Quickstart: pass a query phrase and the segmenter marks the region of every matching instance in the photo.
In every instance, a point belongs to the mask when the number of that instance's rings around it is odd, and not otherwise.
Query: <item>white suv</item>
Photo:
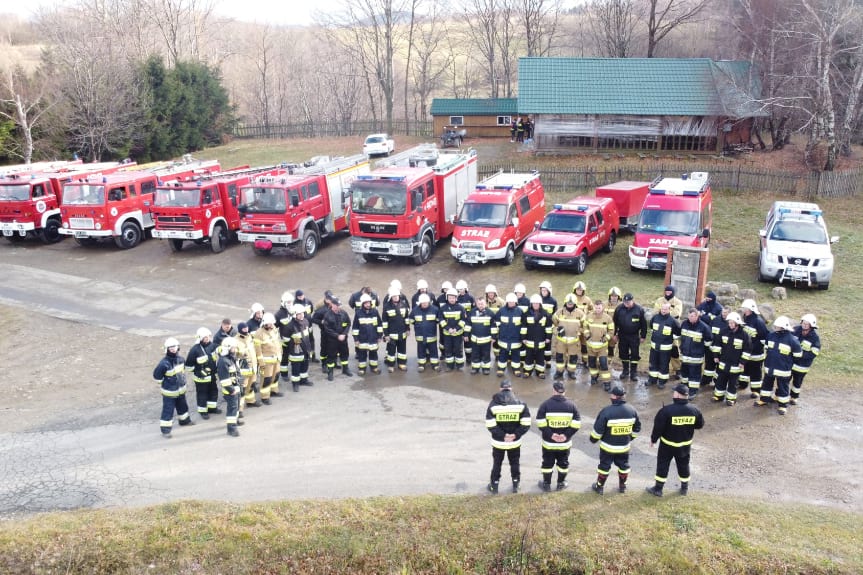
[[[838,240],[838,236],[829,237],[822,212],[817,204],[787,201],[776,201],[768,212],[764,229],[760,230],[759,281],[771,281],[801,283],[827,291],[833,273],[834,261],[830,245]]]

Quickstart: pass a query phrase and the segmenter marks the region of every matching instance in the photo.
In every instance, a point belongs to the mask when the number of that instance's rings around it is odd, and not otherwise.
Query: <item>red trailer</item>
[[[645,199],[649,192],[651,182],[621,181],[596,188],[595,192],[596,198],[609,198],[613,200],[618,208],[621,230],[626,229],[632,232],[636,229],[640,212]]]

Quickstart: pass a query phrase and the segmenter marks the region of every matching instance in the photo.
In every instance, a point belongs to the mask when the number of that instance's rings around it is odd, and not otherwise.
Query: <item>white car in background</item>
[[[771,281],[799,283],[827,290],[833,273],[834,263],[831,247],[839,238],[828,234],[822,211],[817,204],[791,201],[776,201],[768,212],[764,229],[760,230],[759,280],[765,282]]]
[[[387,134],[381,133],[379,134],[370,134],[365,140],[363,147],[363,153],[369,157],[377,155],[387,156],[394,151],[394,140]]]

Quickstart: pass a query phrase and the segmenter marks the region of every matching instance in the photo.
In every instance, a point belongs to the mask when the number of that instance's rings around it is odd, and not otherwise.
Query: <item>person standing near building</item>
[[[750,389],[750,398],[755,399],[759,397],[763,379],[763,371],[766,354],[766,341],[769,331],[758,310],[756,302],[751,299],[746,299],[741,304],[743,324],[741,326],[749,335],[751,343],[751,350],[743,356],[744,362],[744,369],[739,378],[739,388],[743,389],[748,385]]]
[[[523,143],[524,139],[524,123],[522,118],[518,117],[516,125],[516,141],[519,143]]]
[[[667,479],[671,461],[675,460],[681,485],[679,494],[687,496],[690,478],[690,452],[695,430],[703,428],[704,419],[701,413],[689,400],[690,387],[682,383],[675,386],[673,392],[673,403],[662,407],[655,416],[653,428],[651,435],[650,446],[654,447],[659,442],[655,480],[655,485],[646,488],[647,492],[658,497],[662,496]]]
[[[605,391],[610,391],[611,377],[608,364],[608,344],[614,332],[614,324],[611,316],[605,312],[602,300],[596,299],[593,310],[582,322],[583,330],[582,335],[588,350],[588,363],[591,379],[591,385],[595,385],[601,381]]]
[[[217,365],[217,379],[226,403],[226,416],[227,434],[233,437],[239,437],[237,426],[244,424],[238,419],[239,407],[239,400],[241,391],[239,369],[236,362],[237,343],[235,337],[225,337],[219,347],[219,359]]]
[[[524,349],[523,358],[523,377],[528,379],[535,370],[539,379],[546,379],[546,349],[550,347],[553,328],[552,318],[544,308],[542,304],[542,297],[538,294],[533,294],[530,299],[530,306],[524,317],[526,331],[523,340]]]
[[[659,389],[663,389],[669,380],[669,368],[672,351],[675,341],[680,337],[680,325],[670,314],[670,303],[666,301],[661,304],[659,312],[652,317],[650,323],[651,331],[649,365],[649,377],[647,385],[657,385]]]
[[[727,316],[727,325],[719,332],[719,349],[714,348],[714,360],[717,365],[717,373],[712,401],[719,402],[725,400],[726,406],[733,406],[737,400],[738,380],[744,369],[744,357],[751,350],[751,341],[749,336],[742,328],[742,319],[737,312],[729,312]]]
[[[768,335],[766,341],[765,373],[759,399],[754,402],[755,406],[764,406],[772,402],[774,382],[778,385],[775,394],[779,414],[785,415],[790,398],[789,384],[791,379],[793,364],[802,357],[802,346],[794,334],[789,318],[785,316],[780,316],[773,322],[773,332]]]
[[[476,307],[472,309],[465,324],[465,334],[471,341],[471,374],[478,374],[481,369],[483,374],[489,375],[491,367],[492,327],[494,319],[494,315],[487,307],[485,298],[478,298],[476,302]]]
[[[241,398],[239,404],[239,413],[238,417],[242,418],[244,411],[246,405],[257,405],[256,395],[257,361],[253,337],[246,322],[241,322],[237,327],[237,334],[235,338],[237,342],[237,352],[236,356],[239,369],[242,391]]]
[[[341,309],[341,301],[334,295],[330,300],[330,308],[323,316],[322,325],[329,347],[326,352],[327,360],[327,375],[328,381],[333,381],[335,367],[340,366],[343,374],[349,377],[354,376],[349,367],[349,360],[348,337],[351,332],[351,320],[347,312]]]
[[[623,303],[615,309],[612,319],[614,324],[615,334],[618,339],[618,348],[623,367],[620,378],[623,382],[627,377],[632,381],[637,381],[638,363],[640,359],[640,344],[645,341],[647,334],[647,323],[643,308],[635,302],[632,293],[626,293],[623,297]]]
[[[367,294],[363,294],[360,298],[360,307],[356,310],[353,321],[351,333],[354,339],[356,356],[358,364],[358,372],[360,376],[364,376],[368,367],[374,375],[380,373],[378,353],[380,339],[383,337],[382,321],[377,309],[372,307],[372,298]]]
[[[632,439],[636,438],[641,429],[641,423],[635,409],[624,400],[625,390],[619,386],[614,386],[610,393],[611,405],[604,407],[599,413],[595,421],[590,437],[591,444],[599,442],[600,451],[599,464],[597,470],[597,481],[591,485],[592,490],[599,494],[603,494],[605,484],[613,464],[618,468],[618,491],[623,494],[626,490],[626,484],[630,471],[629,459],[630,445]]]
[[[464,331],[466,316],[464,307],[458,303],[458,291],[454,289],[449,289],[446,295],[446,302],[439,307],[439,319],[440,331],[443,343],[444,362],[447,370],[463,369],[465,361],[464,352]]]
[[[530,429],[531,419],[529,407],[516,397],[512,390],[512,384],[507,378],[500,382],[500,391],[494,395],[487,408],[485,420],[487,428],[491,435],[493,465],[487,489],[492,493],[498,493],[504,456],[508,459],[512,481],[512,493],[518,492],[520,481],[520,450],[523,435]]]
[[[263,316],[261,328],[255,332],[254,339],[256,358],[261,379],[260,396],[262,403],[267,405],[271,404],[271,389],[279,368],[283,349],[274,315],[266,312]]]
[[[439,358],[438,339],[438,308],[432,304],[429,294],[423,292],[418,298],[418,305],[411,310],[410,321],[412,325],[417,346],[417,354],[418,372],[424,372],[428,363],[436,372],[441,370]]]
[[[820,353],[821,344],[819,335],[817,331],[817,317],[812,314],[806,314],[802,316],[800,325],[796,326],[793,331],[801,345],[802,353],[801,357],[795,361],[792,371],[792,380],[789,404],[794,405],[798,404],[803,381],[810,369],[815,359]]]
[[[689,397],[693,397],[697,394],[701,384],[702,369],[706,353],[712,343],[712,333],[710,327],[702,321],[702,317],[696,308],[689,308],[687,315],[687,319],[681,323],[679,347],[681,362],[681,382],[689,387]]]
[[[312,351],[311,333],[312,329],[306,315],[308,307],[296,299],[291,310],[294,316],[287,326],[289,341],[287,348],[291,369],[290,376],[293,392],[299,392],[299,386],[310,386],[314,384],[309,380],[309,364]]]
[[[401,371],[407,371],[407,337],[410,331],[409,326],[411,308],[405,296],[396,288],[391,286],[388,291],[388,296],[383,305],[382,322],[383,338],[386,343],[385,363],[389,372],[393,373],[397,367]]]
[[[575,380],[581,348],[582,324],[586,314],[576,305],[576,295],[570,293],[565,296],[564,304],[552,318],[553,330],[555,337],[555,369],[554,380],[563,380],[565,370],[569,375],[570,379]]]
[[[201,418],[207,420],[211,414],[219,414],[223,412],[218,408],[218,388],[214,379],[217,359],[217,347],[213,344],[210,330],[202,326],[196,333],[196,344],[191,347],[185,361],[186,369],[191,374],[196,386],[197,411]]]
[[[506,305],[498,311],[495,317],[492,329],[492,335],[497,344],[498,349],[497,362],[497,377],[503,377],[509,364],[514,377],[520,377],[521,373],[522,347],[523,338],[526,333],[523,310],[517,305],[518,299],[515,293],[508,293],[505,299]]]
[[[557,482],[557,490],[563,490],[568,486],[566,479],[569,467],[569,457],[572,445],[572,437],[580,428],[581,424],[579,412],[575,404],[565,397],[565,387],[563,381],[554,381],[552,386],[554,394],[540,405],[536,418],[536,422],[542,436],[542,478],[539,483],[539,487],[544,491],[550,491],[553,474],[556,467],[558,473]]]
[[[185,362],[179,354],[180,344],[174,337],[168,337],[164,343],[165,355],[156,366],[153,373],[153,378],[160,384],[162,399],[162,409],[160,417],[160,429],[162,436],[167,439],[171,439],[174,412],[176,411],[180,426],[195,425],[190,416],[186,396]]]

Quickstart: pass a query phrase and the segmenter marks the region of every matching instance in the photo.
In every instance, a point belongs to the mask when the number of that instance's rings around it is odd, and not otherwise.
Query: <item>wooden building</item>
[[[450,126],[467,130],[467,137],[510,137],[510,129],[511,121],[517,117],[517,99],[513,98],[483,99],[452,99],[434,98],[432,103],[430,112],[433,118],[434,134],[439,137],[443,132],[444,127]]]

